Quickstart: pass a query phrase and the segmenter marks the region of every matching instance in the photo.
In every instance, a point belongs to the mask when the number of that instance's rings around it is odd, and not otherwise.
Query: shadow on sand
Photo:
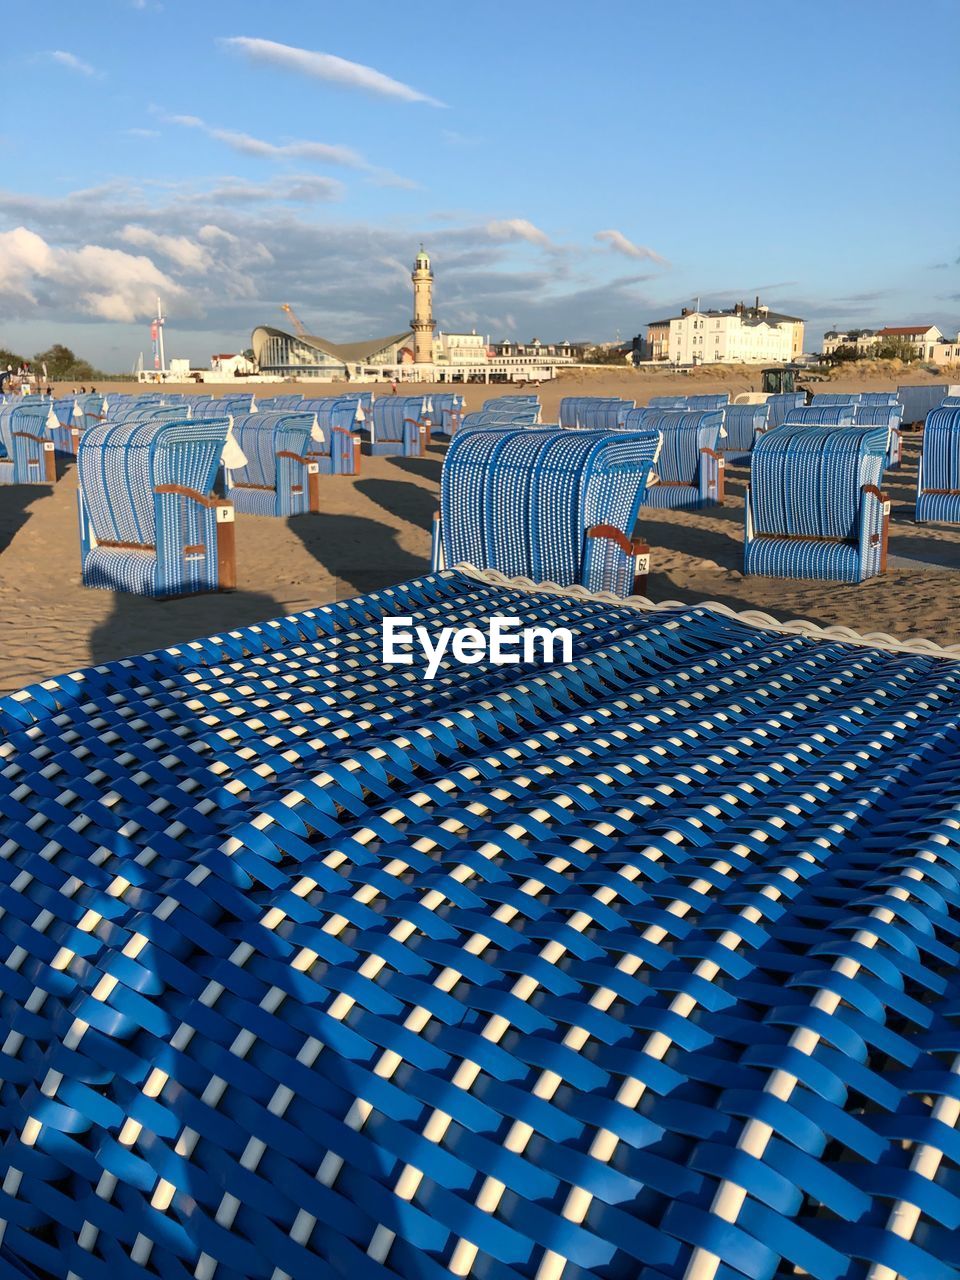
[[[398,544],[396,530],[376,520],[350,514],[321,514],[305,518],[293,518],[287,524],[300,539],[304,547],[332,578],[337,580],[334,599],[341,599],[379,589],[428,572],[429,560],[411,553]],[[389,490],[380,504],[391,511],[386,502],[397,497],[391,492],[394,482],[384,481],[358,482],[358,489],[379,484]],[[398,481],[398,488],[417,490],[417,486]],[[405,493],[402,499],[408,511],[411,497]],[[412,520],[411,514],[404,514],[402,518]],[[379,502],[368,490],[367,495]]]
[[[164,648],[202,637],[268,620],[283,613],[284,609],[268,594],[241,590],[230,592],[213,592],[167,600],[155,600],[130,594],[114,593],[111,616],[94,629],[90,637],[91,664],[95,665],[120,658]]]

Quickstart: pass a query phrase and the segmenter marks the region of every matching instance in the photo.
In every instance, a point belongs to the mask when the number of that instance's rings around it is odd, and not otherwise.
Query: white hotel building
[[[651,323],[648,327],[648,358],[684,365],[723,363],[773,364],[791,362],[803,353],[804,323],[801,319],[772,311],[758,300],[752,308],[740,303],[728,310],[682,310],[679,316]]]

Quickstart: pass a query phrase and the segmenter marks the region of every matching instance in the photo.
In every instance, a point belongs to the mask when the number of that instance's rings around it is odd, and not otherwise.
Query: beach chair
[[[858,404],[865,407],[893,406],[898,405],[899,402],[895,391],[883,391],[879,392],[860,392]]]
[[[900,429],[903,408],[895,400],[888,404],[859,402],[855,407],[854,424],[858,426],[885,426],[889,432],[888,443],[887,464],[888,468],[898,468],[902,460],[902,435]]]
[[[854,405],[860,403],[861,397],[859,393],[814,393],[808,407],[817,408],[825,406]]]
[[[366,416],[364,409],[357,397],[343,396],[314,402],[317,406],[315,410],[316,428],[313,434],[310,448],[311,456],[318,464],[320,475],[357,475],[360,470],[361,448],[360,428]]]
[[[802,392],[771,394],[765,402],[768,408],[768,429],[776,428],[783,424],[788,413],[792,410],[806,406],[806,395]]]
[[[918,470],[915,518],[917,522],[960,523],[960,405],[935,408],[928,413],[923,430],[921,452]]]
[[[104,419],[103,408],[104,398],[98,394],[86,393],[82,395],[59,398],[53,401],[47,417],[47,426],[56,453],[66,456],[75,456],[80,435],[89,427],[96,424]]]
[[[836,426],[853,425],[856,407],[852,402],[817,406],[813,405],[789,410],[784,421],[784,425],[798,426],[803,425],[832,425]]]
[[[78,462],[82,573],[84,585],[153,597],[173,596],[235,587],[234,504],[211,494],[227,441],[230,418],[217,419],[105,423],[89,429],[79,439]]]
[[[725,436],[721,437],[720,450],[727,463],[738,465],[748,464],[756,438],[767,428],[769,409],[766,404],[737,404],[724,407],[722,411]]]
[[[56,479],[55,447],[48,428],[48,420],[51,410],[51,401],[25,397],[12,400],[0,406],[0,484],[53,484]]]
[[[787,425],[761,435],[754,446],[745,515],[744,573],[774,577],[801,578],[857,583],[885,571],[890,502],[880,487],[887,454],[887,429],[882,427]]]
[[[723,416],[722,410],[692,411],[651,409],[647,406],[627,413],[624,430],[655,430],[660,433],[662,444],[656,468],[656,475],[647,486],[644,506],[653,508],[691,510],[712,504],[722,504],[724,496],[724,458],[720,450]]]
[[[635,408],[635,402],[613,398],[609,399],[590,398],[580,407],[578,427],[587,430],[618,430],[623,427],[628,413]]]
[[[265,399],[261,397],[260,403],[261,407],[270,411],[293,410],[298,409],[303,398],[301,394],[291,394],[287,395],[276,396]]]
[[[415,457],[424,455],[429,441],[429,428],[426,420],[425,397],[410,397],[392,396],[378,398],[373,405],[372,412],[366,416],[369,432],[369,450],[373,456],[398,456]]]
[[[431,435],[451,438],[459,427],[464,411],[464,396],[453,393],[441,393],[431,395],[427,412],[431,422]]]
[[[556,429],[492,429],[456,433],[444,462],[441,481],[441,507],[434,525],[433,562],[435,569],[464,562],[506,574],[627,595],[635,590],[637,576],[646,574],[647,548],[632,537],[645,486],[659,447],[658,433],[651,431],[612,434]]]
[[[485,413],[494,413],[504,415],[514,415],[514,420],[523,420],[538,424],[541,418],[541,405],[538,395],[507,395],[499,397],[492,397],[483,402],[481,411]]]
[[[133,403],[116,405],[110,401],[104,412],[104,420],[117,424],[124,423],[174,421],[192,417],[191,407],[170,405]]]
[[[315,414],[307,412],[260,412],[233,416],[232,433],[245,459],[244,465],[231,468],[224,464],[226,493],[238,513],[285,517],[320,511],[319,459],[316,451],[324,442]],[[329,473],[330,458],[328,454],[325,459]]]
[[[246,393],[241,395],[233,395],[192,401],[189,406],[191,418],[200,419],[247,415],[258,412],[253,394]]]
[[[684,407],[689,410],[703,410],[722,409],[729,405],[730,401],[729,391],[724,393],[691,395],[684,398]]]
[[[685,396],[671,395],[652,396],[647,403],[646,408],[655,409],[675,410],[682,409],[686,400]]]
[[[568,396],[561,398],[558,415],[558,423],[563,428],[577,428],[580,423],[580,411],[583,406],[591,401],[600,397]]]

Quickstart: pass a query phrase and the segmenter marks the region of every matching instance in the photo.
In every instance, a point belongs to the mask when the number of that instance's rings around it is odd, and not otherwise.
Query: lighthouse
[[[428,256],[422,246],[415,260],[415,267],[411,277],[414,285],[414,317],[412,321],[412,327],[414,339],[414,360],[416,364],[433,364],[433,334],[435,323],[432,314],[432,293],[433,277]]]

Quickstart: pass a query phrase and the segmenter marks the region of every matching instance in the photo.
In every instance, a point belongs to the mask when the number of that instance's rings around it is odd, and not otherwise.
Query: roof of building
[[[937,327],[931,324],[922,324],[918,325],[896,326],[887,326],[877,331],[880,336],[904,336],[925,333]]]
[[[668,325],[674,320],[681,320],[693,315],[715,318],[740,316],[744,323],[755,322],[764,322],[772,324],[785,323],[804,323],[802,318],[764,308],[759,311],[752,308],[744,308],[742,312],[738,313],[735,308],[719,309],[704,309],[688,312],[686,316],[675,316],[662,320],[648,322],[648,328]]]
[[[318,335],[297,335],[269,326],[257,326],[260,330],[273,337],[283,337],[312,347],[345,363],[351,363],[370,359],[388,347],[412,337],[412,329],[396,334],[349,343],[336,343]]]

